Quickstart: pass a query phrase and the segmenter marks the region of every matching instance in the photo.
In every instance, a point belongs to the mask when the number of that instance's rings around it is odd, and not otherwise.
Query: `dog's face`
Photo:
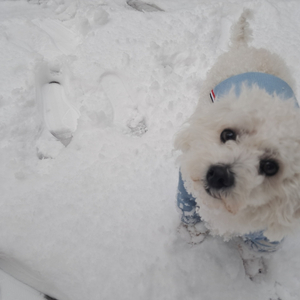
[[[277,228],[279,224],[288,228],[300,215],[300,114],[290,101],[284,101],[275,96],[272,96],[254,86],[252,89],[244,88],[238,99],[232,92],[217,102],[201,110],[200,106],[191,118],[189,127],[180,133],[177,138],[176,144],[183,152],[181,159],[181,171],[190,191],[195,196],[200,207],[204,205],[210,210],[225,210],[233,216],[242,216],[247,223],[256,222],[261,223],[263,227],[272,227]]]

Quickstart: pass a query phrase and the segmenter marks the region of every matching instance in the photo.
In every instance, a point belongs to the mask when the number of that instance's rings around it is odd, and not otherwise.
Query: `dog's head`
[[[300,112],[294,106],[293,100],[284,101],[275,95],[271,95],[255,86],[251,88],[244,87],[238,98],[232,91],[217,102],[211,105],[199,107],[191,118],[187,127],[178,134],[175,144],[183,153],[180,159],[182,175],[187,184],[188,190],[195,196],[200,207],[201,215],[207,221],[219,232],[239,232],[244,233],[257,230],[266,230],[266,236],[273,240],[283,237],[287,230],[292,227],[300,216]]]

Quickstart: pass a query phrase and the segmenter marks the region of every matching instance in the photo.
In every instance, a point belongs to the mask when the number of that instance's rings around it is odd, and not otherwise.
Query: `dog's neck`
[[[243,85],[250,87],[254,85],[258,86],[259,88],[264,89],[267,93],[271,95],[276,94],[284,100],[290,99],[294,99],[295,105],[297,107],[299,107],[297,100],[292,89],[286,82],[279,78],[273,75],[268,74],[259,72],[249,72],[233,76],[225,80],[220,83],[211,91],[210,96],[213,103],[219,98],[228,94],[233,87],[237,97],[240,95],[241,89]]]

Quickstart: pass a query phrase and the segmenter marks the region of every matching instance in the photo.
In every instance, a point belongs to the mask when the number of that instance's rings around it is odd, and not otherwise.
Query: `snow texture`
[[[201,244],[189,241],[189,233],[179,230],[180,217],[176,209],[176,195],[178,176],[177,153],[173,151],[173,136],[193,111],[198,100],[198,93],[206,73],[219,55],[228,49],[230,27],[237,19],[245,6],[254,9],[252,45],[266,48],[282,56],[290,67],[295,79],[300,78],[300,36],[300,2],[277,0],[271,1],[171,0],[152,0],[147,2],[119,0],[21,0],[0,2],[0,154],[1,182],[0,237],[0,268],[39,291],[61,300],[138,299],[189,299],[298,300],[300,296],[300,232],[286,238],[282,249],[266,258],[267,272],[252,282],[247,276],[235,241],[225,242],[220,238],[207,237]],[[69,144],[60,140],[57,126],[65,115],[61,110],[66,110],[69,127]],[[0,281],[2,300],[29,298],[6,293],[5,282],[1,274]],[[51,92],[47,86],[51,80],[60,82]],[[60,97],[64,104],[50,104],[53,94],[57,102]]]

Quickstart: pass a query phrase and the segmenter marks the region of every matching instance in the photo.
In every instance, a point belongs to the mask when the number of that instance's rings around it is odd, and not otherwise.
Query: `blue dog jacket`
[[[256,85],[260,88],[266,90],[267,93],[271,95],[276,94],[283,100],[294,99],[295,107],[299,108],[297,100],[290,86],[278,77],[268,74],[257,72],[250,72],[234,76],[227,79],[220,83],[211,91],[210,95],[212,102],[214,102],[223,96],[229,93],[233,87],[237,97],[239,96],[243,85],[250,87]],[[188,225],[194,225],[202,221],[200,216],[196,213],[196,200],[185,188],[181,173],[179,171],[179,181],[177,195],[177,205],[182,212],[181,221]],[[247,246],[257,252],[274,252],[279,248],[281,241],[276,241],[272,242],[263,235],[263,231],[260,231],[247,234],[242,237]]]

